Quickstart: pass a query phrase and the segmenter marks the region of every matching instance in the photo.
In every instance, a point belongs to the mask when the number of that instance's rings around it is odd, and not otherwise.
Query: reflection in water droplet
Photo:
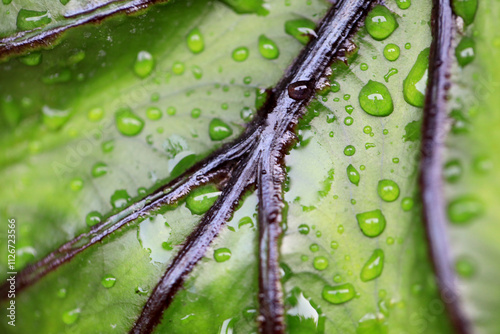
[[[280,53],[278,47],[275,42],[270,39],[264,35],[260,35],[258,45],[259,43],[259,51],[264,58],[269,59],[274,59],[278,58]]]
[[[142,130],[144,125],[144,121],[132,112],[132,110],[128,108],[120,108],[115,114],[115,119],[117,128],[119,132],[126,136],[135,136],[139,134]]]
[[[131,198],[128,194],[126,190],[116,190],[111,197],[111,205],[112,205],[114,209],[121,208],[128,204]]]
[[[111,288],[115,285],[116,281],[116,277],[110,274],[108,274],[104,276],[101,281],[102,286],[109,289],[110,288]]]
[[[382,83],[370,80],[361,90],[359,94],[359,102],[361,107],[364,111],[370,115],[382,117],[390,115],[394,110],[392,98],[386,86]]]
[[[381,5],[377,5],[369,12],[365,20],[365,26],[369,34],[376,40],[383,40],[390,36],[395,30],[399,26],[396,20],[391,12],[385,7]]]
[[[214,251],[214,259],[218,262],[223,262],[228,261],[231,257],[232,254],[231,253],[230,249],[226,248],[219,248]]]
[[[381,199],[387,202],[392,202],[396,200],[399,196],[400,191],[399,187],[394,181],[386,179],[382,180],[379,180],[377,188],[377,192]]]
[[[67,311],[62,314],[62,320],[65,324],[70,325],[75,323],[78,319],[81,311],[80,308],[78,308],[71,310]]]
[[[348,283],[334,286],[325,286],[322,291],[322,295],[323,299],[333,304],[341,304],[351,300],[355,297],[355,290],[352,284]]]
[[[346,170],[349,181],[357,186],[358,186],[360,179],[360,174],[352,164],[350,164],[347,168]]]
[[[197,28],[193,28],[188,34],[186,38],[186,42],[189,49],[192,53],[196,54],[200,53],[204,50],[204,46],[205,46],[203,37],[199,29]]]
[[[91,211],[93,212],[89,212],[86,217],[86,225],[90,227],[95,225],[101,222],[103,217],[102,216],[99,212],[95,211]]]
[[[380,276],[383,270],[384,262],[384,252],[380,249],[376,249],[371,256],[367,261],[363,267],[361,271],[360,277],[362,281],[366,282],[374,279]]]
[[[323,256],[318,256],[314,258],[313,263],[313,267],[317,270],[321,271],[326,269],[327,268],[329,263],[327,258]]]
[[[294,20],[289,20],[285,22],[285,32],[295,38],[301,43],[305,45],[308,43],[311,37],[317,37],[315,30],[315,23],[307,19],[296,19]]]
[[[208,186],[201,187],[194,190],[189,194],[186,200],[186,207],[194,214],[200,215],[204,213],[209,210],[211,206],[215,203],[221,192],[217,190],[216,186],[210,185],[206,185]]]
[[[386,224],[386,220],[384,216],[381,211],[377,209],[377,210],[370,211],[362,213],[356,215],[357,220],[360,228],[365,235],[369,237],[376,237],[380,235],[384,231]]]
[[[20,9],[18,13],[16,24],[18,29],[22,31],[26,30],[30,30],[43,27],[48,24],[52,21],[50,13],[47,11],[37,11],[24,9]]]

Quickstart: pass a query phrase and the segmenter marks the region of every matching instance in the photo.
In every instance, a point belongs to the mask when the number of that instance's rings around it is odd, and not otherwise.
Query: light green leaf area
[[[305,18],[317,22],[328,8],[325,2],[274,4],[266,17],[253,14],[240,15],[220,2],[201,1],[193,3],[180,2],[157,6],[140,15],[115,17],[98,26],[79,27],[65,33],[59,44],[51,50],[39,51],[0,64],[0,99],[1,123],[0,177],[2,181],[0,219],[15,218],[17,223],[17,270],[44,256],[50,251],[88,229],[86,218],[89,213],[96,212],[105,217],[142,197],[224,143],[238,137],[255,108],[256,90],[274,86],[304,45],[285,32],[285,21]],[[139,315],[143,304],[179,247],[202,216],[192,214],[182,202],[177,210],[156,212],[141,222],[133,222],[121,232],[92,247],[18,296],[18,319],[37,317],[35,321],[22,321],[14,329],[1,322],[2,333],[57,332],[87,333],[101,327],[103,332],[126,332]],[[211,250],[209,264],[202,263],[167,313],[165,323],[190,333],[216,329],[230,318],[241,328],[255,328],[254,313],[242,314],[244,307],[256,308],[256,258],[255,231],[242,225],[241,233],[226,230]],[[259,38],[263,34],[278,46],[281,55],[272,61],[259,54]],[[211,256],[214,248],[230,248],[233,255],[229,261],[218,263]],[[192,51],[186,38],[196,28],[202,36],[203,48]],[[243,61],[233,60],[233,50],[241,47],[248,48],[248,57]],[[227,308],[227,296],[240,286],[241,297],[233,300],[233,307]],[[0,271],[7,272],[6,247],[0,251]],[[214,118],[225,123],[223,134],[209,127]],[[199,315],[191,318],[189,327],[181,319],[192,313]],[[186,314],[184,297],[194,301]],[[103,287],[114,282],[110,277],[102,283],[107,274],[117,278],[113,287]],[[58,298],[59,289],[66,289],[65,298]],[[213,307],[207,308],[203,300],[213,300]],[[254,202],[247,216],[252,216],[256,206]],[[233,230],[238,230],[239,220],[234,220]],[[0,235],[6,240],[5,229]]]
[[[287,158],[289,172],[288,191],[284,194],[288,203],[287,230],[282,242],[283,261],[291,270],[285,285],[289,299],[287,320],[296,327],[289,333],[418,333],[422,331],[430,333],[446,333],[450,331],[443,306],[437,295],[432,269],[428,261],[425,238],[419,212],[417,176],[420,139],[406,140],[405,126],[422,118],[422,110],[405,102],[402,83],[415,63],[420,52],[429,47],[431,39],[429,21],[432,1],[414,1],[408,10],[399,10],[395,2],[388,2],[388,6],[396,15],[399,26],[389,38],[378,42],[362,30],[354,41],[358,47],[348,67],[341,61],[333,65],[332,92],[318,98],[309,108],[310,123],[304,122],[299,128],[300,142]],[[363,87],[371,80],[386,86],[394,105],[394,111],[386,117],[371,116],[361,108],[358,97]],[[384,58],[383,51],[389,42],[398,45],[402,52],[394,63]],[[386,81],[383,77],[394,67],[398,71]],[[359,180],[352,176],[352,166],[359,174]]]
[[[500,78],[500,69],[492,60],[500,55],[499,41],[500,37],[497,27],[500,10],[500,4],[494,1],[484,0],[479,3],[478,11],[474,23],[463,31],[463,35],[472,37],[476,43],[475,53],[476,61],[462,68],[456,64],[452,72],[454,81],[450,102],[450,120],[452,124],[451,131],[446,141],[446,150],[444,173],[448,181],[445,186],[445,192],[448,205],[448,216],[450,220],[449,235],[452,245],[453,264],[459,277],[460,296],[474,327],[474,333],[496,333],[500,325],[496,310],[500,307],[500,289],[497,283],[500,279],[498,260],[500,253],[498,240],[500,227],[498,201],[500,197],[500,179],[498,175],[500,160],[498,153],[498,145],[500,138],[498,127],[500,123],[498,85]]]

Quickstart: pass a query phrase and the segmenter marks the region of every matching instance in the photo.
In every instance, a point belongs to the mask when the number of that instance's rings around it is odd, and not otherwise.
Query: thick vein
[[[471,333],[470,324],[461,305],[457,291],[456,279],[451,260],[449,243],[447,235],[447,220],[443,190],[442,160],[444,148],[444,141],[447,134],[447,96],[450,85],[450,70],[452,59],[451,55],[454,22],[449,0],[434,0],[432,33],[433,37],[430,56],[429,81],[426,97],[423,121],[422,154],[419,174],[424,217],[430,255],[433,263],[442,300],[443,300],[452,325],[457,333],[464,334]]]

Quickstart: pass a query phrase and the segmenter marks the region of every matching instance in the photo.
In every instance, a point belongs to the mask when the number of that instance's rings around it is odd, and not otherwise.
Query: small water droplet
[[[361,107],[364,111],[370,115],[375,116],[384,117],[390,115],[394,110],[392,98],[386,86],[382,83],[370,80],[361,90],[359,94],[359,100]]]
[[[185,69],[185,64],[182,62],[177,61],[173,63],[172,68],[172,72],[176,75],[181,75],[184,73]]]
[[[285,22],[285,32],[289,35],[293,36],[295,38],[304,45],[308,43],[311,37],[316,37],[315,28],[315,23],[307,19],[297,19],[293,20],[289,20]]]
[[[428,80],[428,72],[430,49],[426,48],[419,54],[415,63],[403,83],[403,94],[406,102],[413,106],[420,107],[424,107],[426,89]]]
[[[116,277],[115,277],[112,275],[108,274],[104,276],[101,281],[102,286],[109,289],[110,288],[112,288],[116,283]]]
[[[350,164],[347,168],[346,170],[349,181],[357,186],[358,186],[360,179],[360,174],[352,164]]]
[[[129,194],[128,194],[126,190],[116,190],[111,197],[110,201],[113,208],[115,209],[123,207],[128,204],[131,198]]]
[[[351,156],[355,154],[356,150],[354,146],[353,145],[350,145],[346,146],[344,150],[344,154],[347,156]]]
[[[186,200],[186,207],[194,214],[200,215],[204,213],[209,210],[211,206],[215,203],[220,194],[216,187],[212,185],[206,185],[208,186],[201,187],[194,190],[189,194]]]
[[[238,62],[242,62],[246,60],[248,58],[249,54],[249,49],[246,47],[239,47],[235,49],[234,49],[232,53],[232,59]]]
[[[464,67],[472,62],[475,58],[475,43],[473,39],[469,37],[463,37],[462,39],[457,46],[455,50],[455,55],[457,59],[458,63],[461,67]]]
[[[401,203],[401,207],[403,210],[404,211],[409,211],[413,208],[414,204],[414,200],[413,199],[409,197],[406,197],[402,199]]]
[[[381,5],[377,5],[369,12],[365,20],[365,26],[369,34],[376,40],[383,40],[390,36],[395,30],[399,26],[396,20],[391,12],[385,7]]]
[[[360,228],[365,235],[369,237],[376,237],[380,235],[384,231],[386,224],[386,220],[384,216],[381,211],[377,209],[377,210],[370,211],[358,214],[356,216],[357,221]]]
[[[128,108],[120,108],[115,114],[115,119],[117,128],[119,132],[126,136],[135,136],[139,134],[142,130],[144,125],[144,121],[132,112],[132,110]]]
[[[151,120],[158,120],[162,117],[162,113],[160,109],[156,107],[148,107],[146,111],[146,113],[147,117]]]
[[[330,303],[335,304],[341,304],[351,300],[355,297],[355,290],[352,284],[348,283],[334,286],[325,286],[322,291],[322,295],[323,299]]]
[[[388,325],[383,314],[381,313],[374,314],[368,313],[359,320],[358,325],[356,329],[356,334],[388,334],[389,332]],[[403,0],[398,0],[401,1]]]
[[[321,271],[325,270],[328,266],[329,263],[327,258],[323,256],[318,256],[314,258],[313,263],[313,267],[317,270]]]
[[[455,14],[463,18],[464,22],[468,25],[470,25],[474,20],[478,5],[478,0],[452,0],[452,7]]]
[[[380,249],[376,249],[364,265],[361,271],[360,276],[361,280],[365,282],[372,280],[380,276],[383,270],[384,262],[384,252]]]
[[[225,139],[230,136],[232,135],[233,131],[229,125],[220,119],[219,118],[216,118],[212,119],[209,125],[209,132],[210,138],[214,141],[219,141]]]
[[[230,249],[226,248],[219,248],[214,251],[214,258],[218,263],[228,261],[231,257],[232,254],[231,253]]]
[[[99,212],[95,211],[91,211],[93,212],[89,212],[86,217],[86,225],[90,227],[95,225],[101,222],[103,217],[102,216]]]
[[[392,202],[396,200],[399,196],[400,191],[399,187],[394,181],[386,179],[385,179],[378,181],[377,192],[381,199],[387,202]]]
[[[449,203],[448,208],[448,216],[451,222],[457,224],[464,224],[469,223],[474,220],[481,216],[484,212],[484,204],[479,199],[472,195],[464,195],[455,199]]]
[[[455,270],[458,275],[463,278],[469,278],[473,277],[476,271],[476,266],[474,262],[470,259],[466,257],[460,257],[455,263]]]
[[[93,165],[91,173],[94,178],[96,178],[104,175],[107,174],[108,171],[108,167],[105,163],[101,162],[97,162],[97,163]]]
[[[288,94],[290,98],[297,100],[302,100],[306,98],[310,95],[311,91],[308,81],[298,81],[293,83],[288,86]]]
[[[188,34],[186,38],[186,42],[189,49],[192,53],[196,54],[201,53],[204,49],[205,46],[203,37],[199,29],[197,28],[193,28]]]
[[[264,58],[269,59],[276,59],[278,58],[280,53],[278,47],[275,42],[270,39],[264,35],[260,35],[258,45],[259,43],[259,51]]]
[[[305,235],[309,234],[310,229],[308,225],[304,224],[300,224],[302,225],[299,225],[298,230],[300,234],[304,234]]]
[[[154,66],[154,59],[152,55],[148,52],[146,51],[140,51],[137,56],[134,66],[134,71],[139,78],[144,78],[150,75],[153,70]]]

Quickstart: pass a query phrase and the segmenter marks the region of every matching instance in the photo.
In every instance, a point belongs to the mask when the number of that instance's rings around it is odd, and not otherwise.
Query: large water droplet
[[[258,45],[259,43],[259,51],[264,58],[269,59],[275,59],[279,57],[279,51],[278,47],[275,42],[270,39],[264,35],[260,35]]]
[[[288,94],[290,98],[297,100],[302,100],[306,98],[310,95],[311,91],[311,90],[309,86],[311,84],[307,81],[298,81],[293,83],[288,86]]]
[[[464,195],[455,199],[449,203],[448,208],[448,216],[451,222],[458,224],[463,224],[468,223],[479,217],[483,214],[484,210],[484,205],[479,199],[472,195]]]
[[[428,75],[429,57],[430,49],[426,48],[419,54],[415,63],[403,83],[403,94],[406,102],[414,106],[419,107],[424,107],[426,88],[427,87]]]
[[[119,132],[126,136],[135,136],[139,134],[142,130],[144,125],[144,121],[132,112],[132,110],[128,108],[120,108],[115,114],[116,125]]]
[[[455,14],[463,18],[464,22],[468,25],[472,23],[474,19],[477,9],[478,4],[478,0],[452,0],[452,7]]]
[[[193,28],[188,34],[186,38],[186,42],[189,49],[189,50],[195,54],[201,53],[204,49],[204,40],[202,35],[199,29],[197,28]]]
[[[380,235],[384,231],[386,224],[386,220],[384,216],[381,211],[377,209],[377,210],[370,211],[358,214],[356,216],[357,221],[360,228],[365,235],[369,237],[376,237]]]
[[[380,276],[383,270],[384,262],[384,252],[380,249],[376,249],[371,256],[367,261],[363,267],[361,271],[360,277],[362,281],[366,282],[374,279]]]
[[[308,43],[311,37],[312,36],[316,37],[315,28],[315,23],[307,19],[296,19],[294,20],[289,20],[285,22],[285,32],[295,38],[304,45]]]
[[[360,179],[360,174],[352,164],[350,164],[347,168],[346,170],[349,181],[357,186],[358,186]]]
[[[116,277],[115,277],[112,275],[108,274],[104,276],[101,281],[102,286],[106,288],[111,288],[115,285],[116,281]]]
[[[382,117],[390,115],[394,110],[392,98],[386,86],[382,83],[370,80],[361,90],[359,94],[359,100],[361,107],[364,111],[370,115]]]
[[[468,37],[463,37],[462,39],[457,46],[455,50],[455,55],[460,66],[464,67],[472,62],[475,58],[475,43],[473,39]]]
[[[215,203],[220,194],[216,187],[212,185],[206,185],[208,186],[201,187],[194,190],[189,194],[186,200],[186,207],[194,214],[200,215],[204,213],[209,210],[211,206]]]
[[[348,283],[334,286],[325,286],[322,291],[322,295],[323,299],[333,304],[341,304],[351,300],[355,297],[355,290],[352,284]]]
[[[398,59],[400,55],[400,47],[395,44],[390,43],[385,46],[383,53],[385,58],[390,61],[394,61]]]
[[[387,202],[392,202],[396,200],[399,196],[400,191],[399,187],[394,181],[386,179],[382,180],[379,180],[377,188],[377,192],[381,199]]]
[[[223,262],[228,261],[231,257],[232,254],[231,253],[230,249],[226,248],[219,248],[214,251],[214,259],[218,262]]]
[[[48,24],[52,21],[50,13],[47,11],[36,11],[32,10],[20,9],[18,14],[16,23],[19,30],[30,30],[43,27]]]
[[[137,56],[136,60],[134,64],[134,71],[140,78],[144,78],[150,75],[154,67],[154,59],[153,57],[149,52],[145,51],[140,51]]]
[[[129,194],[128,194],[126,190],[116,190],[111,197],[111,204],[115,209],[118,208],[125,207],[123,206],[127,205],[131,198]]]
[[[385,7],[381,5],[377,5],[369,12],[365,20],[365,25],[368,32],[375,40],[383,40],[390,36],[395,30],[398,26],[398,24],[392,13]]]
[[[229,125],[220,119],[219,118],[216,118],[212,119],[209,125],[209,132],[210,138],[214,141],[219,141],[225,139],[230,136],[232,135],[233,131]]]
[[[266,16],[269,12],[265,5],[268,4],[263,0],[220,0],[227,5],[238,14],[256,14],[262,16]]]

